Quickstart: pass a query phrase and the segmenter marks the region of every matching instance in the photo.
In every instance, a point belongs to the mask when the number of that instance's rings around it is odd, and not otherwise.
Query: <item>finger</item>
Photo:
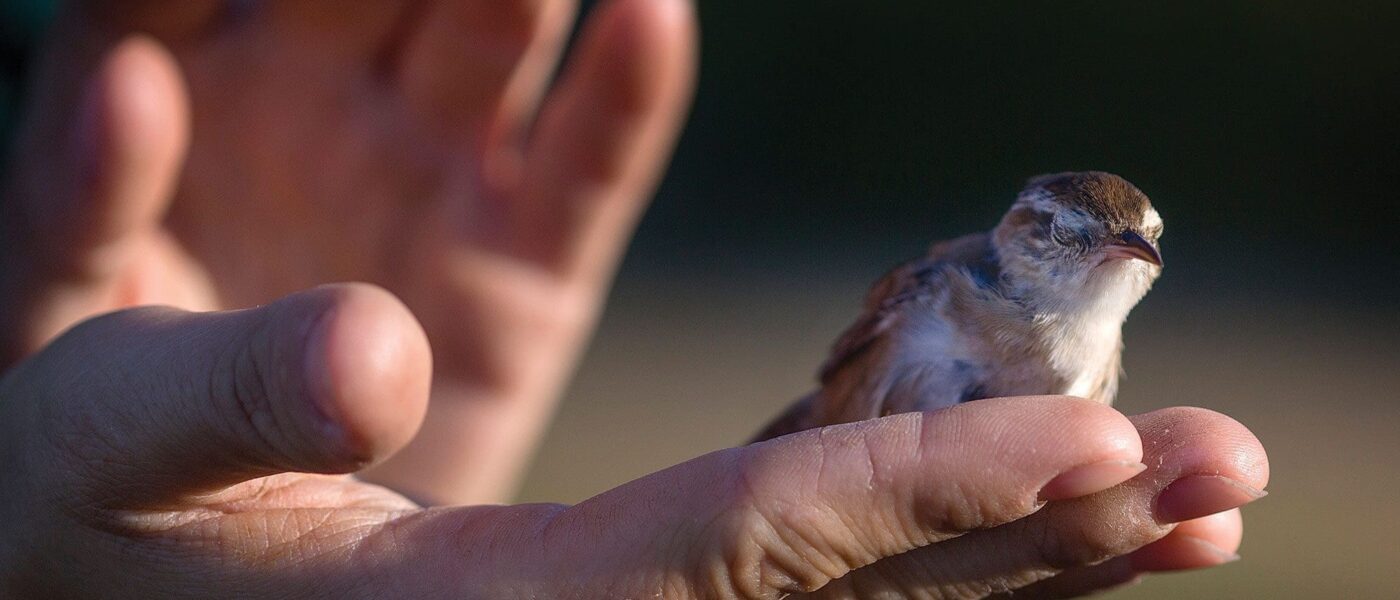
[[[610,274],[628,233],[666,164],[691,96],[695,67],[696,26],[693,7],[688,0],[610,0],[598,8],[586,24],[561,80],[546,101],[525,154],[521,186],[509,212],[515,230],[537,232],[514,239],[516,253],[565,274],[597,280]]]
[[[1044,599],[1075,598],[1135,583],[1146,573],[1175,571],[1219,566],[1240,559],[1236,552],[1242,539],[1243,530],[1240,509],[1227,511],[1181,523],[1165,537],[1133,552],[1095,565],[1070,568],[1050,578],[998,597],[1021,599]]]
[[[161,505],[259,476],[286,471],[345,473],[381,459],[407,442],[423,417],[430,375],[429,354],[424,335],[411,315],[391,295],[367,285],[321,287],[253,310],[197,314],[162,308],[133,309],[84,322],[23,366],[19,380],[31,383],[20,391],[33,420],[47,423],[35,452],[54,459],[42,472],[59,480],[52,483],[89,503],[105,506],[119,499],[125,508]]]
[[[1133,418],[1142,435],[1147,471],[1124,484],[1095,495],[1051,503],[1037,513],[1017,522],[967,535],[883,561],[843,579],[824,594],[855,590],[863,594],[894,593],[923,597],[969,594],[975,597],[1017,589],[1069,569],[1092,565],[1132,552],[1166,536],[1179,523],[1230,510],[1261,497],[1268,478],[1267,457],[1250,431],[1228,417],[1200,409],[1168,409]],[[1184,536],[1142,555],[1142,566],[1150,566],[1153,560],[1186,562],[1183,545],[1192,543]],[[1109,582],[1137,571],[1133,561],[1103,567],[1098,575]],[[1218,522],[1207,521],[1189,526],[1187,533],[1209,531],[1220,526]],[[1229,530],[1210,533],[1211,542],[1228,542]]]
[[[1038,508],[1038,493],[1053,480],[1091,465],[1137,463],[1140,449],[1136,432],[1121,414],[1100,405],[1067,397],[984,400],[929,414],[910,414],[805,432],[742,448],[714,453],[623,486],[568,509],[509,523],[487,539],[445,539],[441,531],[464,531],[485,523],[481,518],[446,510],[402,523],[385,535],[391,540],[416,540],[460,561],[463,547],[523,548],[530,555],[528,572],[513,571],[511,565],[493,565],[504,580],[550,573],[555,582],[623,581],[605,592],[570,590],[572,596],[764,597],[817,588],[851,569],[972,530],[1018,519]],[[1106,488],[1137,471],[1118,469],[1119,477],[1100,477],[1080,493]],[[441,572],[450,565],[425,559],[422,569]],[[562,590],[541,589],[540,597],[554,597]]]
[[[1242,541],[1243,531],[1243,518],[1238,508],[1181,523],[1164,538],[1139,549],[1127,556],[1134,570],[1140,572],[1163,572],[1206,568],[1240,560],[1237,551]]]
[[[433,124],[466,140],[475,158],[490,163],[502,158],[494,155],[518,131],[527,114],[532,112],[557,62],[577,7],[576,0],[439,0],[418,5],[402,26],[414,30],[406,35],[405,46],[392,69],[410,103]]]
[[[36,144],[50,144],[53,148],[33,148],[33,153],[54,162],[26,165],[17,173],[19,190],[13,191],[21,206],[28,260],[54,275],[83,282],[103,281],[131,261],[141,239],[154,231],[165,212],[188,142],[188,111],[185,91],[174,59],[153,40],[137,36],[116,45],[87,84],[72,114],[54,117],[51,124],[36,124],[36,128],[57,127],[63,131],[26,139]]]
[[[124,284],[122,275],[158,242],[157,230],[166,209],[188,143],[187,99],[174,60],[152,40],[135,36],[116,46],[87,81],[75,101],[39,96],[19,135],[13,179],[7,182],[6,202],[0,202],[0,291],[11,303],[0,317],[0,365],[10,365],[77,320],[124,306],[137,291]],[[55,85],[51,94],[62,96]]]

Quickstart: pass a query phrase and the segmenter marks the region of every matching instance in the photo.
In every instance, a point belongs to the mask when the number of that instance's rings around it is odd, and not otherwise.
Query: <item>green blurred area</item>
[[[1273,467],[1271,496],[1248,509],[1243,562],[1205,573],[1156,577],[1116,598],[1400,598],[1400,314],[1400,196],[1400,4],[1391,0],[1326,3],[1302,1],[977,3],[699,0],[704,36],[703,73],[695,110],[669,175],[631,250],[601,329],[521,496],[527,500],[574,501],[687,458],[740,442],[790,399],[805,391],[829,343],[852,316],[867,283],[895,262],[919,252],[931,241],[991,226],[1027,176],[1052,170],[1104,169],[1124,175],[1149,193],[1167,221],[1165,277],[1129,321],[1122,407],[1128,413],[1175,405],[1205,405],[1250,425],[1269,450]],[[47,2],[0,2],[1,103],[8,101]]]

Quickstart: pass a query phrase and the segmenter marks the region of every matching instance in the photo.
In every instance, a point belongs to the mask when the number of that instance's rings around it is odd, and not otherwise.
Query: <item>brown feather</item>
[[[766,427],[755,440],[763,440],[825,424],[858,421],[910,410],[909,403],[891,395],[891,386],[900,383],[886,379],[891,370],[884,364],[888,354],[879,350],[887,343],[887,335],[897,326],[903,312],[915,302],[932,298],[951,279],[942,275],[945,269],[961,269],[995,276],[995,263],[988,235],[982,233],[969,235],[936,244],[923,256],[900,265],[888,272],[874,284],[865,299],[863,312],[833,345],[830,355],[818,373],[822,388],[804,397]]]
[[[988,234],[979,233],[937,243],[923,256],[899,265],[876,282],[865,298],[863,314],[836,341],[827,360],[820,369],[819,379],[824,385],[860,353],[867,349],[889,330],[903,305],[915,299],[930,297],[939,291],[937,286],[947,279],[938,276],[941,270],[948,268],[978,268],[995,267]]]
[[[1113,400],[1121,370],[1121,332],[1101,327],[1108,320],[1122,320],[1160,272],[1137,271],[1111,292],[1085,283],[1097,264],[1087,262],[1089,244],[1134,227],[1154,241],[1161,232],[1161,221],[1142,192],[1122,178],[1102,172],[1059,173],[1033,179],[993,232],[969,235],[937,244],[925,255],[895,267],[874,284],[864,300],[861,315],[837,339],[819,373],[820,389],[800,399],[759,434],[758,441],[820,426],[864,420],[902,412],[932,410],[971,400],[1006,395],[1076,393],[1107,404]],[[1080,237],[1059,238],[1060,216],[1097,219],[1097,224],[1069,230]],[[997,249],[1008,253],[1004,264]]]

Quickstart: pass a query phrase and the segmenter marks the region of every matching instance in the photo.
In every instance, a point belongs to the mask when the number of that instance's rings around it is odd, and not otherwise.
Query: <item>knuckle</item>
[[[269,385],[273,380],[266,371],[267,367],[257,354],[262,350],[260,336],[254,335],[252,340],[243,340],[225,347],[215,363],[216,367],[207,373],[207,397],[217,402],[218,418],[235,438],[252,444],[256,450],[267,455],[275,455],[283,451],[278,442],[283,436],[278,435],[280,426],[270,399],[272,395]]]
[[[980,486],[951,482],[939,488],[938,493],[941,497],[938,502],[931,503],[923,517],[924,522],[936,524],[936,535],[929,541],[934,541],[954,535],[958,532],[972,531],[1002,524],[1031,510],[1030,502],[1020,495],[1010,495],[990,492]]]
[[[149,325],[162,319],[169,309],[151,307],[124,310],[91,318],[76,325],[31,360],[18,366],[5,380],[4,396],[22,395],[24,404],[18,416],[32,422],[43,422],[43,427],[16,428],[14,442],[38,447],[21,455],[26,462],[31,461],[38,486],[55,488],[55,497],[81,496],[105,503],[105,490],[120,489],[124,475],[135,469],[129,442],[123,438],[139,425],[127,416],[140,402],[142,394],[148,392],[130,372],[120,354],[139,352],[139,344],[130,343],[134,325]],[[62,372],[64,377],[45,377],[44,373]],[[148,418],[160,419],[166,416],[157,414]]]
[[[702,538],[710,540],[705,570],[698,578],[725,594],[743,598],[777,598],[789,593],[813,591],[846,572],[844,561],[831,558],[827,538],[831,517],[816,504],[796,502],[772,489],[774,473],[772,463],[753,451],[744,450],[740,452],[732,473],[731,491],[719,516],[709,523]]]
[[[936,542],[965,532],[999,525],[1030,513],[1034,507],[1033,498],[1016,490],[1002,488],[981,477],[945,477],[938,485],[927,487],[913,508],[914,519],[926,537],[915,542]],[[947,437],[949,429],[964,428],[962,422],[951,428],[938,418],[925,418],[920,426],[920,457],[927,462],[938,465],[936,469],[954,471],[963,466],[950,464],[947,457],[937,455],[932,449],[947,447],[938,438]]]
[[[818,562],[811,560],[812,547],[791,529],[760,511],[749,509],[734,512],[716,523],[714,531],[718,545],[706,572],[698,580],[708,582],[712,590],[742,598],[776,598],[789,593],[814,591],[836,577]]]
[[[1251,431],[1233,418],[1208,409],[1189,407],[1176,407],[1156,411],[1139,417],[1136,423],[1140,430],[1146,451],[1159,457],[1182,455],[1190,462],[1208,463],[1210,469],[1223,472],[1230,471],[1259,488],[1268,480],[1268,458],[1263,447]]]

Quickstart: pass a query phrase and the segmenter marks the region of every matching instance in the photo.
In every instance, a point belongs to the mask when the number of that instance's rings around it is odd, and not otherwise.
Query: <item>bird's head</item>
[[[1128,308],[1143,296],[1161,271],[1162,261],[1158,240],[1163,230],[1163,222],[1145,194],[1125,179],[1107,172],[1065,172],[1031,178],[992,235],[1005,276],[1012,278],[1027,293],[1043,292],[1063,299],[1092,297],[1125,303]]]

